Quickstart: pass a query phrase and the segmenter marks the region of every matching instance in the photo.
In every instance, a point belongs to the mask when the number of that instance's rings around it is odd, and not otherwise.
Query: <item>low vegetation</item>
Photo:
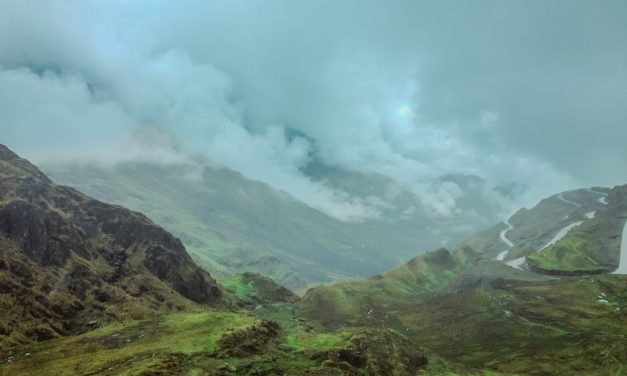
[[[423,353],[401,334],[392,331],[373,328],[349,329],[332,333],[313,333],[304,324],[293,325],[289,321],[282,326],[276,322],[246,314],[211,311],[173,314],[149,320],[128,322],[106,326],[84,334],[11,349],[0,353],[0,373],[14,375],[65,375],[69,374],[148,375],[285,375],[355,375],[378,374],[413,375],[428,363]]]
[[[444,263],[443,251],[421,257],[412,264],[421,266],[411,270],[411,263],[369,280],[339,283],[310,290],[299,304],[300,311],[313,327],[331,331],[340,327],[364,326],[393,329],[404,334],[416,344],[447,360],[441,371],[458,364],[477,369],[508,374],[620,374],[627,359],[624,339],[627,334],[627,321],[624,310],[627,305],[626,276],[601,276],[552,279],[517,270],[501,265],[501,269],[485,263]],[[454,270],[458,278],[448,278],[449,272]],[[464,255],[474,255],[468,249]]]

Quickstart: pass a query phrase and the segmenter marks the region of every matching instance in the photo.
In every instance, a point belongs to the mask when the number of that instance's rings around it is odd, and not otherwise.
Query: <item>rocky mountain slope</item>
[[[214,279],[194,263],[179,240],[143,215],[118,206],[112,206],[90,198],[70,188],[56,185],[37,168],[0,144],[0,312],[0,347],[49,338],[94,326],[101,321],[143,318],[154,313],[190,309],[196,304],[219,304],[222,293]]]
[[[140,214],[96,201],[70,188],[55,185],[35,167],[2,146],[0,160],[0,374],[23,375],[39,374],[184,375],[495,375],[525,374],[622,375],[627,360],[625,342],[627,323],[627,275],[611,274],[622,258],[620,232],[624,228],[627,186],[573,191],[550,197],[531,209],[522,210],[502,224],[473,237],[451,250],[442,248],[418,256],[386,272],[365,279],[343,281],[312,288],[301,298],[263,275],[243,273],[221,279],[220,286],[187,255],[180,241]]]
[[[70,188],[56,185],[34,166],[5,147],[0,148],[0,374],[22,375],[113,374],[169,375],[192,374],[239,374],[258,375],[307,374],[330,375],[395,374],[408,376],[423,368],[427,361],[422,351],[401,334],[375,328],[364,328],[327,333],[313,333],[311,328],[295,316],[292,305],[299,301],[298,296],[264,276],[252,273],[243,273],[221,280],[222,289],[209,274],[195,265],[180,241],[141,214],[94,200]],[[243,312],[233,312],[238,306]]]

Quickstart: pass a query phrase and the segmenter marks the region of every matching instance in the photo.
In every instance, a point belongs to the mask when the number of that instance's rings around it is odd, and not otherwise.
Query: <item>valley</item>
[[[174,1],[84,0],[0,0],[0,376],[627,376],[627,34],[627,0],[476,1],[252,0]]]
[[[73,164],[48,164],[42,169],[56,182],[67,185],[105,202],[123,206],[144,213],[180,239],[197,263],[216,276],[251,271],[267,275],[287,287],[297,290],[315,284],[342,278],[358,278],[381,272],[421,252],[436,248],[443,240],[460,241],[495,216],[497,207],[480,195],[484,188],[476,178],[461,176],[447,177],[466,187],[471,202],[466,204],[470,213],[481,212],[470,217],[433,218],[425,215],[415,195],[398,187],[390,179],[372,174],[351,173],[319,164],[309,166],[307,171],[312,177],[331,184],[363,200],[385,201],[380,218],[354,222],[335,219],[264,183],[251,180],[232,170],[208,166],[202,163],[165,166],[152,163],[124,163],[114,167]],[[413,208],[414,214],[404,213],[409,208]]]
[[[521,209],[505,221],[472,236],[451,249],[441,248],[421,254],[384,272],[365,278],[344,279],[310,287],[300,296],[266,276],[251,272],[213,274],[199,267],[178,239],[142,214],[100,202],[68,187],[56,185],[35,166],[4,147],[0,148],[0,308],[0,375],[407,375],[541,375],[548,374],[619,375],[625,371],[627,325],[627,275],[624,270],[627,238],[627,186],[574,190],[546,198],[532,209]]]

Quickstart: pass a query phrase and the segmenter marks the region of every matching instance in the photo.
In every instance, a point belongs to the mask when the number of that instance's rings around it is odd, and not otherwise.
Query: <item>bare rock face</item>
[[[77,257],[90,261],[102,261],[111,267],[110,278],[119,278],[136,274],[149,273],[171,287],[181,295],[198,303],[207,303],[220,299],[221,293],[214,279],[195,264],[179,240],[143,215],[118,206],[109,205],[90,198],[70,188],[56,185],[36,167],[0,144],[0,235],[12,241],[30,260],[43,267],[63,267],[71,257]]]

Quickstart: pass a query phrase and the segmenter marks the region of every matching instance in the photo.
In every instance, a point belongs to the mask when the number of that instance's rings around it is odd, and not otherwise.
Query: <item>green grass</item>
[[[218,277],[245,271],[252,271],[269,276],[279,283],[294,290],[306,287],[314,283],[327,282],[337,277],[348,278],[371,275],[391,267],[397,262],[412,257],[418,249],[433,249],[442,239],[425,229],[429,226],[449,230],[450,220],[440,223],[428,223],[422,218],[374,221],[355,223],[336,220],[265,184],[249,180],[235,172],[223,169],[208,168],[201,172],[192,164],[166,168],[148,163],[127,163],[111,168],[74,165],[48,165],[44,169],[55,180],[74,187],[96,198],[140,211],[181,239],[196,261]],[[367,177],[361,177],[351,189],[372,187]],[[393,219],[409,206],[403,199],[397,203],[399,212],[390,213]],[[387,193],[386,184],[377,189]]]
[[[595,255],[591,250],[592,246],[589,240],[578,238],[575,234],[562,239],[555,244],[544,250],[535,253],[527,257],[527,262],[532,265],[536,265],[545,270],[554,271],[577,272],[588,272],[592,273],[606,271],[608,270],[593,259]]]
[[[15,347],[0,353],[0,375],[66,375],[70,374],[143,375],[194,375],[217,374],[219,370],[229,370],[234,374],[299,374],[307,370],[320,371],[327,375],[331,368],[351,368],[351,375],[368,375],[383,365],[395,375],[410,376],[414,374],[404,371],[407,359],[400,355],[416,350],[401,338],[388,332],[371,329],[353,329],[334,332],[313,332],[302,323],[295,320],[289,305],[270,305],[266,314],[280,320],[281,328],[277,335],[264,336],[265,318],[257,318],[247,314],[211,311],[171,314],[152,320],[127,322],[109,325],[81,335],[51,340],[34,345]],[[337,358],[339,350],[369,359],[367,363],[349,364]],[[390,363],[387,356],[394,356]],[[361,343],[356,348],[355,341]]]
[[[454,262],[440,254],[428,254],[380,276],[368,280],[339,283],[310,290],[299,304],[304,316],[319,323],[321,329],[331,330],[348,325],[392,328],[406,334],[412,341],[444,359],[444,366],[432,365],[422,370],[423,374],[491,374],[580,374],[591,375],[620,374],[627,359],[624,339],[627,334],[627,320],[624,311],[627,306],[627,276],[603,276],[568,278],[557,280],[542,278],[525,279],[524,272],[517,272],[510,276],[492,270],[497,267],[484,262],[472,267],[472,252],[453,253]],[[451,276],[460,275],[495,278],[497,288],[484,284],[465,286]]]
[[[627,361],[624,337],[627,333],[627,323],[623,310],[627,303],[626,278],[621,275],[558,281],[516,284],[504,289],[473,289],[454,294],[448,294],[433,298],[423,304],[402,308],[396,314],[401,322],[409,328],[415,341],[448,360],[475,368],[483,368],[505,373],[536,374],[617,374]],[[609,303],[600,302],[601,297]]]
[[[231,292],[239,299],[244,299],[249,298],[253,296],[255,292],[255,288],[252,281],[244,282],[240,273],[236,275],[228,278],[224,278],[220,279],[219,283],[227,290]]]
[[[446,250],[440,250],[423,254],[400,266],[382,275],[363,280],[341,282],[311,289],[306,293],[300,306],[303,315],[318,323],[325,328],[338,328],[347,324],[356,325],[365,322],[385,322],[390,327],[402,330],[405,329],[385,314],[389,307],[416,304],[426,299],[441,289],[447,286],[449,282],[455,278],[460,270],[475,263],[476,259],[473,252],[470,248],[463,248],[451,254]]]
[[[451,362],[437,356],[429,356],[429,362],[425,368],[418,371],[417,375],[420,376],[502,376],[506,375],[511,376],[511,373],[503,373],[487,370],[481,370],[465,367]]]
[[[286,337],[286,344],[296,351],[302,352],[309,351],[322,351],[340,348],[345,348],[349,346],[350,340],[352,338],[352,334],[343,332],[315,333],[296,332],[298,333],[291,334]]]
[[[580,225],[572,229],[561,239],[552,246],[527,256],[527,262],[532,269],[550,273],[591,274],[608,272],[614,269],[618,263],[620,251],[620,242],[624,219],[620,219],[625,213],[619,204],[610,204],[600,211],[595,218],[586,220]]]
[[[122,324],[112,324],[78,336],[61,338],[29,346],[24,346],[0,353],[3,363],[0,367],[0,374],[15,375],[66,375],[70,373],[87,374],[113,369],[115,374],[135,374],[171,357],[173,353],[185,355],[216,350],[218,341],[227,328],[241,329],[253,325],[257,320],[250,316],[240,314],[214,311],[192,312],[167,315],[155,320],[126,322]],[[13,355],[12,363],[7,364],[3,361]]]

